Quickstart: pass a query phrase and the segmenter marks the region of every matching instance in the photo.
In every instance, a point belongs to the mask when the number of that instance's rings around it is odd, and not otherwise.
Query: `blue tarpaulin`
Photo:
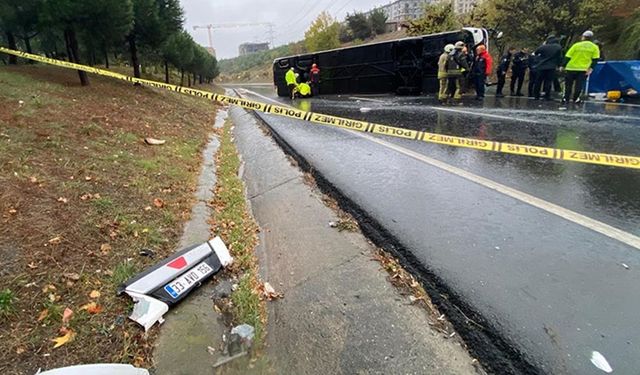
[[[595,68],[589,79],[589,93],[605,93],[614,90],[624,92],[632,88],[640,93],[640,60],[633,60],[629,61],[610,61],[598,63]]]

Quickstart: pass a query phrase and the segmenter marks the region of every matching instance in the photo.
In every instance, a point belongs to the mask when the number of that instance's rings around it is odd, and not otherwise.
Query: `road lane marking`
[[[619,241],[640,250],[640,237],[634,235],[599,221],[523,192],[451,165],[416,152],[395,144],[364,134],[352,132],[356,135],[422,162],[433,166],[510,197],[558,216],[564,219],[572,222]]]
[[[518,118],[507,116],[492,114],[479,111],[477,112],[452,108],[439,107],[435,106],[429,106],[427,107],[437,111],[458,113],[462,114],[471,115],[479,117],[486,117],[499,119],[512,121],[516,121],[536,124],[540,124],[540,122],[535,120]]]
[[[640,250],[640,237],[637,236],[602,222],[526,193],[443,162],[405,148],[396,144],[379,139],[366,134],[355,132],[350,133],[382,146],[386,147],[411,158],[453,174],[482,186],[500,193],[560,217],[566,220],[579,225]],[[246,92],[257,95],[265,99],[277,103],[281,103],[273,99],[266,97],[249,90],[244,90]]]

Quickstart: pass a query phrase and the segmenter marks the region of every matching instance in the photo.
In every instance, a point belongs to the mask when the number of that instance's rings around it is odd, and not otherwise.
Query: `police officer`
[[[512,70],[512,74],[510,86],[510,96],[523,96],[522,92],[522,88],[526,72],[528,66],[529,52],[528,48],[523,48],[518,52],[513,55]]]
[[[505,55],[503,55],[498,66],[496,73],[497,73],[498,81],[497,86],[496,97],[504,97],[502,90],[503,90],[505,84],[506,78],[507,73],[510,67],[511,63],[512,56],[516,48],[510,47]]]
[[[580,97],[586,77],[590,75],[594,67],[600,58],[600,51],[598,46],[591,41],[594,35],[592,31],[588,30],[583,33],[581,41],[576,43],[567,51],[566,56],[567,62],[565,68],[566,72],[565,79],[565,90],[563,102],[571,100],[578,104],[581,100]]]

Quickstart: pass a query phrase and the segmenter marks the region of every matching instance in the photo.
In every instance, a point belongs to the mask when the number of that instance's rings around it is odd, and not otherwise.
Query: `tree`
[[[347,15],[346,22],[348,26],[351,31],[353,38],[363,40],[371,37],[373,33],[371,24],[367,18],[363,13],[356,12],[351,15]]]
[[[169,84],[169,64],[173,65],[181,71],[181,85],[184,85],[184,71],[189,67],[194,56],[195,43],[192,38],[185,30],[172,34],[167,40],[164,45],[162,54],[164,59],[165,67],[165,82]]]
[[[0,27],[4,32],[10,49],[17,49],[17,38],[23,39],[27,53],[32,53],[31,39],[37,35],[38,31],[38,16],[37,11],[41,5],[41,0],[2,0],[0,3]],[[18,61],[15,56],[10,56],[9,59],[10,64],[14,64]]]
[[[133,26],[127,38],[135,77],[141,78],[140,65],[140,47],[145,48],[148,52],[153,53],[160,50],[163,44],[171,34],[178,32],[182,27],[183,21],[183,13],[178,0],[133,0]]]
[[[386,28],[387,16],[383,10],[379,8],[376,8],[369,14],[368,19],[370,25],[373,33],[377,35],[385,34]]]
[[[133,9],[131,0],[102,0],[94,3],[87,15],[87,27],[83,38],[84,44],[92,55],[92,60],[95,60],[95,52],[99,52],[103,56],[106,67],[109,68],[109,50],[114,47],[121,45],[127,35],[133,26]]]
[[[454,15],[452,2],[444,1],[438,3],[426,5],[422,17],[415,20],[410,21],[408,27],[408,35],[419,35],[437,33],[447,31],[459,30],[462,26]]]
[[[331,49],[336,48],[340,46],[339,35],[340,25],[326,12],[322,12],[312,24],[309,29],[305,32],[305,44],[309,52]]]
[[[93,5],[95,4],[80,0],[49,0],[43,2],[43,8],[41,12],[43,27],[55,28],[62,31],[67,49],[67,54],[69,61],[82,65],[78,40],[78,32],[84,30],[88,30],[88,18],[86,15],[91,13]],[[89,85],[89,81],[87,73],[79,70],[78,75],[83,86]],[[94,16],[103,16],[103,14],[94,14]]]

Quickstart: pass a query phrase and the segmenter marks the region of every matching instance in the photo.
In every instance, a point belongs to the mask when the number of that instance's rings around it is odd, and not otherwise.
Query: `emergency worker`
[[[438,71],[439,89],[438,100],[443,101],[447,99],[449,95],[448,88],[447,61],[450,53],[454,50],[454,44],[447,44],[444,48],[444,52],[440,56],[438,62]]]
[[[476,99],[481,100],[485,97],[485,88],[487,77],[490,75],[492,67],[492,59],[486,49],[485,45],[479,45],[476,49],[476,57],[474,62],[472,74],[474,79],[474,84],[476,91]]]
[[[296,91],[298,97],[307,98],[312,95],[312,89],[311,85],[305,82],[303,82],[299,84],[298,83]]]
[[[465,46],[462,41],[457,41],[454,46],[454,50],[449,55],[447,59],[446,71],[449,82],[449,96],[453,95],[453,99],[461,99],[462,97],[461,92],[463,75],[464,71],[468,71],[469,67],[465,56],[462,51]]]
[[[297,83],[295,70],[292,66],[286,73],[285,75],[285,79],[289,92],[291,99],[294,99],[297,86]]]
[[[582,34],[581,41],[572,45],[565,55],[567,63],[564,69],[566,70],[565,79],[565,90],[563,102],[571,100],[578,104],[581,101],[580,96],[587,76],[589,76],[600,58],[600,51],[598,46],[591,41],[594,35],[592,31],[588,30]]]
[[[320,70],[317,65],[318,64],[313,63],[311,68],[310,71],[310,79],[311,91],[313,96],[319,96]]]

